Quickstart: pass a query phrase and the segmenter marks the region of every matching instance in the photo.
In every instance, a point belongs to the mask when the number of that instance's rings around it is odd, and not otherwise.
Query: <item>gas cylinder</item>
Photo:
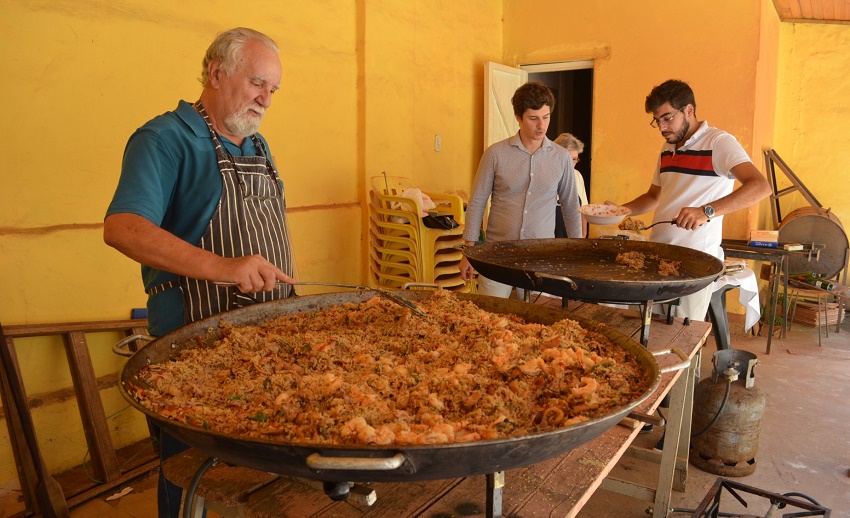
[[[691,451],[688,458],[693,465],[705,471],[722,476],[738,477],[752,474],[757,467],[756,456],[758,451],[760,430],[766,399],[754,384],[754,368],[758,361],[756,355],[742,350],[726,349],[714,353],[712,375],[700,381],[695,390],[692,425]]]

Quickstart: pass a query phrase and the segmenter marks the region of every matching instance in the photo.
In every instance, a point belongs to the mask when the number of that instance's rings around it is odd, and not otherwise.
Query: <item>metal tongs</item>
[[[392,291],[380,288],[367,286],[337,283],[319,282],[301,282],[287,283],[279,281],[275,285],[284,286],[282,285],[299,286],[323,286],[338,287],[354,289],[373,291],[386,298],[396,303],[409,309],[413,312],[421,316],[426,316],[426,312],[410,300],[400,296]],[[213,282],[214,285],[221,286],[237,286],[236,282]]]

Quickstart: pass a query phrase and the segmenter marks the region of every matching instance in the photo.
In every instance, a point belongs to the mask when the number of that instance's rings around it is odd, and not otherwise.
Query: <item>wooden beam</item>
[[[108,482],[119,477],[120,473],[102,402],[97,384],[97,380],[89,352],[85,334],[79,331],[72,331],[64,335],[67,356],[86,439],[95,470],[95,475],[102,482]]]

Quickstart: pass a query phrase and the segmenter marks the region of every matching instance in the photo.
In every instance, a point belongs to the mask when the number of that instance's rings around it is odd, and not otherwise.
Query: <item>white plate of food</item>
[[[578,211],[582,214],[589,223],[599,225],[612,225],[618,223],[631,213],[631,210],[622,206],[603,204],[588,204],[579,207]]]

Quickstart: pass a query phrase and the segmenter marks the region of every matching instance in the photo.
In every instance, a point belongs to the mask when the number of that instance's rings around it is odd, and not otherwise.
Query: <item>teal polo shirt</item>
[[[217,163],[213,141],[206,124],[190,102],[180,101],[176,109],[156,117],[134,132],[126,144],[119,183],[106,214],[130,213],[139,215],[193,245],[197,245],[203,236],[216,209],[222,193],[222,182]],[[179,289],[170,289],[148,298],[149,332],[156,337],[184,325],[182,298]],[[145,290],[177,278],[174,274],[142,265],[141,270]],[[222,143],[230,154],[236,156],[256,156],[261,154],[250,138],[245,138],[241,147],[219,135]]]

